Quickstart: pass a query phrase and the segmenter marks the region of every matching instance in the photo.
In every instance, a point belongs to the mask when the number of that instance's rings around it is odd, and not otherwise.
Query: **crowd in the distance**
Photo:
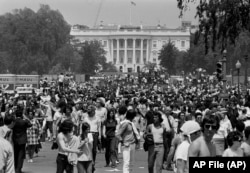
[[[1,115],[0,140],[0,172],[12,172],[21,173],[25,159],[31,164],[36,161],[35,155],[42,148],[43,142],[51,142],[51,149],[58,149],[57,162],[57,173],[73,173],[74,167],[81,173],[94,173],[97,154],[105,152],[106,167],[116,168],[121,161],[118,154],[122,154],[123,173],[133,173],[136,152],[148,151],[148,173],[160,173],[165,169],[180,172],[188,172],[188,158],[194,156],[202,157],[206,156],[215,157],[250,157],[250,99],[249,95],[238,94],[234,87],[226,88],[229,95],[227,99],[219,97],[220,87],[209,83],[193,86],[182,84],[168,84],[167,88],[159,90],[155,85],[119,82],[110,80],[97,87],[89,82],[78,84],[70,78],[66,83],[64,77],[61,73],[56,84],[49,85],[46,80],[40,85],[44,87],[43,93],[26,96],[1,93],[0,100]]]

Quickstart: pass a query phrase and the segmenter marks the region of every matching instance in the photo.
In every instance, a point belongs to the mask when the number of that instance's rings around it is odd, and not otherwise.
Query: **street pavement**
[[[52,143],[50,142],[46,142],[42,144],[43,149],[42,147],[41,151],[37,154],[39,155],[37,157],[35,153],[35,156],[33,160],[33,163],[28,163],[26,158],[24,164],[23,170],[21,170],[25,173],[56,173],[56,159],[58,150],[51,150],[51,147]],[[120,165],[119,163],[116,169],[114,169],[110,167],[104,167],[105,165],[105,156],[104,152],[101,153],[97,153],[96,165],[96,169],[95,173],[115,172],[119,172],[122,173],[122,156],[121,154],[119,155]],[[148,153],[143,150],[137,150],[136,153],[135,157],[136,163],[134,167],[134,173],[144,173],[148,172],[147,169],[147,154]],[[174,173],[167,171],[163,170],[163,173]],[[73,173],[77,173],[76,167]]]

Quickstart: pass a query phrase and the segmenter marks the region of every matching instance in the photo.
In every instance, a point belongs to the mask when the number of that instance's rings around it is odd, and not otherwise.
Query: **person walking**
[[[89,133],[90,127],[90,126],[88,123],[84,122],[81,127],[82,128],[81,130],[82,132],[79,138],[80,140],[80,144],[78,148],[82,150],[82,154],[78,155],[77,169],[79,173],[92,173],[92,164],[93,157],[92,153],[93,141],[93,137],[92,133]]]
[[[59,150],[56,161],[57,165],[57,169],[56,173],[64,173],[65,170],[66,172],[67,173],[73,173],[73,164],[70,163],[68,159],[69,152],[70,153],[74,153],[79,154],[83,153],[78,149],[70,148],[70,144],[72,140],[74,140],[75,136],[73,136],[74,124],[71,120],[67,119],[61,123],[58,133],[59,132],[57,136],[58,150]]]
[[[14,160],[14,155],[13,148],[9,141],[8,141],[1,136],[0,137],[0,172],[3,173],[15,173]]]
[[[164,140],[166,137],[166,129],[162,123],[163,121],[161,113],[157,112],[154,112],[153,115],[153,124],[148,125],[147,129],[146,130],[146,135],[148,134],[152,134],[154,142],[154,145],[150,145],[148,148],[148,171],[149,173],[153,173],[154,171],[154,165],[156,165],[156,173],[160,173],[162,172],[162,168],[164,153]]]
[[[26,111],[26,115],[27,115],[32,125],[31,127],[27,129],[27,147],[29,158],[28,162],[31,163],[33,163],[33,159],[34,153],[38,146],[39,146],[39,142],[40,136],[42,133],[42,129],[40,125],[40,124],[36,118],[34,118],[35,113],[34,110],[30,109],[27,109]]]
[[[84,119],[83,121],[88,123],[90,126],[90,133],[94,134],[93,135],[93,146],[92,150],[93,158],[93,170],[91,171],[95,171],[95,163],[97,151],[98,139],[100,142],[101,138],[101,122],[100,118],[96,116],[95,111],[95,106],[91,105],[89,105],[87,109],[87,114]]]
[[[123,160],[123,173],[132,173],[133,171],[133,166],[135,162],[135,151],[136,141],[140,139],[139,133],[138,132],[135,126],[132,121],[136,115],[136,113],[135,111],[131,109],[132,110],[128,110],[126,114],[126,119],[122,122],[116,135],[117,137],[121,142],[123,147],[122,146]]]
[[[117,122],[115,119],[115,113],[116,113],[115,109],[109,109],[107,115],[107,119],[103,124],[103,135],[105,139],[105,149],[106,149],[105,153],[106,167],[110,166],[110,162],[111,163],[111,167],[114,168],[116,167],[116,150],[115,152],[116,145],[116,141],[115,132],[117,128],[118,123]]]
[[[20,108],[16,110],[16,119],[15,124],[13,128],[13,135],[12,137],[14,145],[14,153],[15,165],[15,169],[16,173],[21,173],[22,171],[23,164],[25,157],[26,152],[27,134],[27,129],[31,127],[33,125],[25,115],[23,115],[23,110],[24,109]]]

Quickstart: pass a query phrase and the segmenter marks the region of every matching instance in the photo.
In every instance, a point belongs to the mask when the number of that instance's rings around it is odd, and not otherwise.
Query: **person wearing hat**
[[[201,128],[199,124],[195,121],[189,120],[190,121],[186,121],[181,127],[180,130],[182,133],[182,141],[177,148],[175,153],[175,157],[177,172],[186,172],[188,169],[188,150],[191,142],[198,138],[200,135]]]

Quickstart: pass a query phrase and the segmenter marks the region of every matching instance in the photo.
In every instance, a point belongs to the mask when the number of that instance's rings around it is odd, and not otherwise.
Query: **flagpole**
[[[131,16],[132,10],[132,4],[130,2],[130,25],[132,25],[131,20],[132,16],[131,18],[132,14]]]

